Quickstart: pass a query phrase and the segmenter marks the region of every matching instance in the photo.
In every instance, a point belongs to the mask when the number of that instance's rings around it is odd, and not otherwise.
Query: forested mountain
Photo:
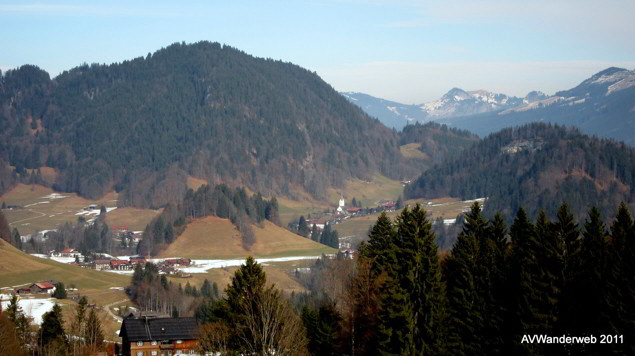
[[[433,122],[429,122],[425,124],[416,123],[404,127],[399,136],[399,143],[403,155],[418,163],[417,165],[426,169],[445,160],[456,158],[463,151],[480,140],[476,135],[467,131],[453,128]],[[412,148],[417,150],[416,154],[413,154]]]
[[[190,175],[215,183],[242,184],[257,192],[292,195],[301,189],[318,198],[324,197],[327,186],[339,186],[349,177],[365,178],[375,171],[394,178],[413,175],[419,170],[406,162],[399,153],[398,133],[386,128],[341,96],[315,74],[290,63],[252,57],[238,50],[217,43],[202,42],[194,44],[175,44],[143,57],[111,65],[82,65],[51,79],[48,73],[29,65],[4,73],[0,82],[0,192],[31,173],[30,181],[40,181],[37,168],[45,166],[57,168],[54,188],[94,198],[114,188],[120,192],[120,205],[158,206],[170,201],[178,201],[186,191],[185,178]]]
[[[535,123],[515,128],[508,128],[489,136],[462,153],[458,158],[438,165],[425,172],[405,190],[405,198],[452,196],[467,199],[489,197],[484,207],[488,216],[499,209],[508,215],[515,213],[520,206],[526,208],[533,217],[541,207],[546,209],[549,216],[555,216],[555,205],[566,201],[575,213],[581,215],[592,206],[597,206],[605,216],[610,216],[621,201],[627,202],[633,208],[635,201],[635,148],[610,140],[592,138],[580,133],[578,129]]]

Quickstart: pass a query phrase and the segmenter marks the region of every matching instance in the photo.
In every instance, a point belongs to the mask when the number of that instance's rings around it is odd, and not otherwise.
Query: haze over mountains
[[[454,88],[437,101],[419,105],[405,105],[358,93],[341,93],[350,101],[356,104],[372,116],[379,118],[385,125],[399,129],[405,125],[416,121],[423,122],[432,120],[472,132],[484,136],[506,127],[521,125],[531,122],[548,122],[577,127],[587,134],[620,140],[635,146],[635,71],[618,68],[609,68],[590,77],[574,88],[558,92],[550,97],[538,91],[529,93],[525,98],[510,97],[503,94],[496,94],[481,90],[468,92]]]

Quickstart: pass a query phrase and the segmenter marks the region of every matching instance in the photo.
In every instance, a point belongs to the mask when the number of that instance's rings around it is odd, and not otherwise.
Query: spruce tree
[[[488,266],[478,266],[479,260],[485,260],[485,258],[479,258],[479,244],[483,243],[487,247],[486,222],[481,213],[478,203],[473,204],[470,211],[465,217],[465,223],[462,231],[459,235],[445,264],[446,271],[449,327],[448,334],[448,348],[456,355],[479,355],[483,354],[481,337],[484,319],[482,313],[485,291],[478,289],[483,286],[488,272]]]
[[[606,277],[611,278],[613,286],[619,286],[612,294],[612,298],[615,299],[614,315],[614,319],[618,321],[618,329],[626,338],[623,351],[627,353],[635,354],[635,333],[635,225],[626,204],[622,202],[619,207],[616,217],[611,226],[611,233],[612,243],[610,247],[611,257],[611,271],[613,272]]]
[[[61,307],[56,303],[51,310],[43,315],[40,336],[40,345],[48,346],[55,349],[57,354],[62,354],[66,344],[66,337],[63,325],[63,321]]]
[[[576,259],[575,272],[571,277],[571,283],[572,294],[576,295],[575,303],[568,318],[570,332],[574,335],[596,335],[609,334],[613,335],[622,333],[616,326],[615,321],[612,317],[611,291],[615,290],[615,286],[611,285],[610,271],[610,252],[605,227],[598,209],[593,206],[584,225],[583,237],[579,254]],[[609,354],[613,345],[597,345],[576,345],[571,348],[585,354],[602,355]]]
[[[529,344],[521,344],[522,335],[540,332],[536,325],[535,305],[537,299],[536,295],[535,278],[538,267],[538,263],[535,253],[537,249],[537,244],[534,227],[523,208],[519,208],[510,230],[512,242],[512,250],[509,281],[510,289],[510,298],[507,304],[506,333],[507,349],[505,354],[532,355],[537,353],[537,346]]]
[[[104,335],[101,327],[101,323],[94,308],[91,308],[86,323],[86,333],[87,343],[92,351],[95,352],[100,351],[103,347]]]

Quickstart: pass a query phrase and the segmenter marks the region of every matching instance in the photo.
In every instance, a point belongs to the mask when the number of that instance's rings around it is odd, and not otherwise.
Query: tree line
[[[189,189],[178,204],[167,204],[160,215],[152,220],[144,229],[143,238],[137,247],[137,253],[141,255],[156,255],[176,239],[186,228],[188,221],[194,218],[201,218],[207,216],[215,216],[228,219],[235,225],[241,234],[243,245],[248,251],[255,241],[255,237],[251,225],[261,223],[266,220],[278,225],[280,224],[279,207],[276,197],[266,200],[259,192],[249,196],[244,188],[231,188],[223,184],[214,186],[204,185],[195,190]]]
[[[298,295],[292,299],[303,312],[309,348],[313,355],[564,355],[568,354],[625,355],[635,352],[633,337],[635,329],[635,226],[627,206],[622,203],[608,227],[598,209],[590,208],[583,222],[578,223],[566,203],[560,206],[553,220],[542,210],[533,221],[524,210],[519,208],[509,228],[503,215],[497,213],[489,220],[485,218],[479,204],[475,202],[465,217],[463,228],[449,253],[439,253],[429,218],[421,207],[406,208],[393,221],[383,213],[369,232],[369,240],[362,245],[357,261],[335,260],[320,262],[314,269],[318,274],[303,281],[311,293]],[[531,335],[596,337],[597,342],[590,344],[529,343]],[[600,343],[600,335],[609,335],[612,343]]]
[[[558,208],[552,202],[567,201],[573,213],[579,216],[585,214],[588,206],[595,205],[605,217],[612,213],[615,207],[623,201],[629,204],[630,209],[635,208],[635,158],[635,149],[622,143],[582,135],[578,129],[549,124],[535,123],[518,127],[504,129],[487,137],[464,151],[457,157],[439,164],[423,173],[417,180],[405,187],[404,195],[405,199],[424,198],[434,198],[444,196],[458,197],[462,199],[489,198],[485,207],[485,215],[492,216],[498,209],[510,218],[522,206],[531,217],[535,218],[540,209],[545,209],[549,216],[554,216]]]

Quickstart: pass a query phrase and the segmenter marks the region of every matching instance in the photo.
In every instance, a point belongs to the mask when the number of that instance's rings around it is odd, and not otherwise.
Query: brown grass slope
[[[252,226],[255,237],[255,242],[248,251],[242,245],[242,240],[239,233],[229,220],[216,217],[205,217],[191,222],[181,236],[161,253],[161,257],[186,257],[200,259],[225,259],[244,258],[250,255],[257,257],[313,256],[325,253],[334,253],[335,250],[292,233],[267,221],[263,223],[262,227],[256,225]]]
[[[72,284],[81,289],[87,288],[96,289],[105,289],[116,286],[124,286],[128,285],[131,277],[107,272],[101,272],[61,263],[51,260],[31,256],[15,248],[9,244],[0,240],[0,287],[8,287],[31,283],[46,280],[55,280],[63,282],[67,287]]]

